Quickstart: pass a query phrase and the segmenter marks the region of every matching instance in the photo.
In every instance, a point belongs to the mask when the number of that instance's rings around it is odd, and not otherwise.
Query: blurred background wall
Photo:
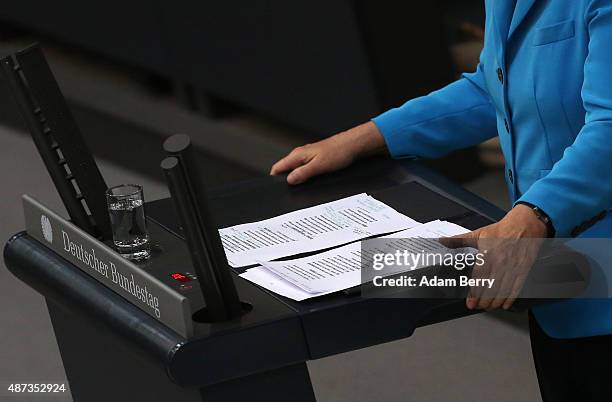
[[[375,2],[364,0],[346,0],[327,2],[292,2],[280,0],[251,1],[235,0],[216,2],[118,1],[88,1],[64,0],[59,8],[57,2],[23,0],[2,6],[1,13],[5,21],[51,36],[65,43],[83,48],[166,79],[185,92],[193,107],[206,109],[218,102],[228,102],[257,111],[320,136],[349,127],[411,97],[423,94],[450,81],[454,75],[448,47],[448,35],[440,15],[442,8],[438,2]],[[407,37],[420,38],[407,44]],[[416,55],[423,62],[413,63]]]
[[[0,54],[6,54],[40,41],[62,89],[109,185],[130,181],[144,184],[147,200],[168,196],[159,168],[162,138],[179,131],[192,135],[205,177],[212,186],[267,174],[272,163],[298,145],[314,141],[367,120],[389,108],[452,82],[461,72],[474,70],[481,47],[484,14],[481,0],[446,0],[418,2],[359,0],[310,1],[256,0],[199,1],[54,1],[19,0],[0,4]],[[535,401],[539,400],[523,315],[498,314],[479,315],[418,330],[412,338],[309,363],[318,399],[322,401]],[[65,377],[43,300],[0,267],[0,380],[60,380]],[[0,236],[3,240],[23,228],[19,196],[28,192],[61,212],[62,208],[5,84],[0,79],[0,180],[1,186]],[[426,163],[501,207],[508,207],[498,145],[494,141]]]

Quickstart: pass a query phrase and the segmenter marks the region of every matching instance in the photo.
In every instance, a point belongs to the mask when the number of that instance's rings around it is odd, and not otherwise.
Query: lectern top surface
[[[126,342],[161,360],[173,380],[182,384],[197,384],[214,383],[229,377],[345,352],[409,336],[420,325],[452,319],[470,314],[462,300],[412,299],[367,299],[350,292],[342,292],[303,302],[294,302],[260,288],[235,276],[241,301],[253,304],[253,310],[242,318],[228,322],[208,324],[194,322],[194,336],[189,339],[181,338],[119,296],[99,284],[62,258],[30,237],[22,236],[11,241],[6,255],[15,274],[56,302],[83,316],[103,323]],[[219,227],[259,220],[359,193],[366,192],[400,212],[422,222],[437,219],[444,219],[473,229],[491,222],[503,212],[416,163],[373,160],[335,174],[322,177],[304,185],[289,187],[282,178],[266,177],[213,190],[210,199],[211,213]],[[171,201],[166,199],[146,204],[147,216],[176,241],[160,242],[167,245],[164,269],[188,265],[188,255],[175,243],[185,244],[171,233],[181,236],[181,230],[175,218]],[[239,359],[242,364],[233,366],[231,373],[220,372],[212,362]]]
[[[283,177],[268,177],[218,188],[211,191],[210,209],[219,228],[270,218],[280,214],[320,204],[362,192],[366,192],[400,212],[422,222],[438,219],[443,219],[474,229],[493,222],[490,216],[497,217],[502,212],[485,201],[413,163],[375,160],[340,173],[319,178],[300,186],[288,186]],[[334,294],[302,302],[295,302],[269,292],[298,312],[310,312],[358,302],[358,298],[347,297],[347,294]],[[164,227],[180,236],[181,231],[175,218],[170,200],[158,200],[147,205],[147,215]],[[247,268],[235,268],[235,273],[242,273]],[[435,181],[442,184],[436,186]]]

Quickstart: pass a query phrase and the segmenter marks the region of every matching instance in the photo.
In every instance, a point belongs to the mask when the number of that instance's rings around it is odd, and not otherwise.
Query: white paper
[[[265,288],[275,293],[296,301],[301,301],[333,292],[309,293],[278,276],[264,267],[260,266],[256,266],[241,274],[240,277]]]
[[[284,279],[287,283],[281,285],[283,286],[290,284],[313,297],[361,285],[361,245],[359,241],[339,248],[308,257],[278,262],[261,262],[262,266],[268,270],[279,279]],[[389,239],[388,246],[393,248],[398,239],[409,239],[415,249],[428,251],[439,250],[441,246],[420,242],[419,238],[426,239],[452,236],[469,232],[470,231],[458,225],[443,221],[433,221],[428,223],[384,237]],[[267,286],[262,283],[258,284],[274,291],[280,285],[275,281]],[[304,293],[292,291],[304,301],[305,297]],[[402,244],[403,248],[411,244]],[[394,273],[387,270],[387,274]],[[288,297],[298,300],[290,295]]]
[[[293,255],[325,249],[373,236],[395,232],[417,226],[418,222],[398,212],[381,202],[364,193],[336,201],[296,211],[258,222],[243,224],[219,230],[229,264],[233,267],[242,267]]]

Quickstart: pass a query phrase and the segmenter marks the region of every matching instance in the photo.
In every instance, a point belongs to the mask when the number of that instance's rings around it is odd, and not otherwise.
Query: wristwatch
[[[542,210],[539,207],[526,202],[519,202],[516,204],[522,204],[527,206],[532,209],[537,218],[546,225],[547,231],[547,237],[552,238],[555,236],[555,229],[549,216]]]

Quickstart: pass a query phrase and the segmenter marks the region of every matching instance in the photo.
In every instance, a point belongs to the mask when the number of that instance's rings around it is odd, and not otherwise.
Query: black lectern
[[[15,275],[45,297],[72,393],[75,401],[176,401],[195,402],[248,401],[275,402],[315,400],[306,364],[307,360],[316,359],[410,336],[417,327],[474,314],[465,308],[464,299],[379,299],[361,298],[358,290],[341,292],[298,303],[279,296],[242,279],[212,254],[218,234],[209,228],[211,218],[219,228],[262,219],[359,193],[365,192],[419,221],[445,219],[472,229],[491,223],[503,214],[501,210],[414,162],[399,162],[373,159],[333,175],[324,176],[298,187],[288,187],[282,178],[268,177],[213,189],[208,193],[193,188],[196,181],[186,144],[169,143],[165,150],[172,155],[163,164],[174,197],[186,197],[182,201],[166,199],[146,204],[147,223],[158,249],[151,262],[136,268],[143,271],[143,278],[154,277],[151,282],[190,303],[194,317],[188,317],[191,331],[180,334],[118,289],[107,286],[96,274],[87,272],[68,256],[59,254],[32,233],[21,232],[9,240],[4,251],[5,263]],[[74,223],[83,222],[82,231],[91,235],[88,244],[96,244],[95,236],[105,237],[99,219],[91,223],[85,208],[85,220],[76,204]],[[196,314],[204,304],[209,308],[216,302],[217,314]],[[203,295],[189,284],[205,280],[214,282],[202,284]],[[201,273],[181,283],[188,275],[175,275],[195,269]],[[194,257],[197,242],[210,254]],[[208,299],[210,283],[216,284],[217,294]]]
[[[347,291],[299,303],[280,297],[232,275],[241,300],[253,306],[252,311],[233,320],[209,323],[194,322],[194,336],[188,339],[177,334],[118,295],[95,281],[41,243],[22,233],[11,239],[5,250],[5,260],[13,273],[45,296],[69,381],[75,400],[94,401],[121,400],[148,401],[312,401],[314,398],[305,361],[316,359],[410,336],[416,327],[473,314],[464,307],[464,300],[366,299]],[[333,176],[323,177],[301,187],[290,188],[279,178],[265,178],[215,189],[210,194],[211,211],[220,226],[261,219],[364,191],[416,219],[427,220],[444,215],[467,227],[477,228],[499,215],[499,210],[416,164],[374,160]],[[170,199],[147,203],[147,217],[175,234],[182,234]],[[185,252],[174,261],[179,271],[189,258]],[[244,202],[256,196],[257,203]]]

